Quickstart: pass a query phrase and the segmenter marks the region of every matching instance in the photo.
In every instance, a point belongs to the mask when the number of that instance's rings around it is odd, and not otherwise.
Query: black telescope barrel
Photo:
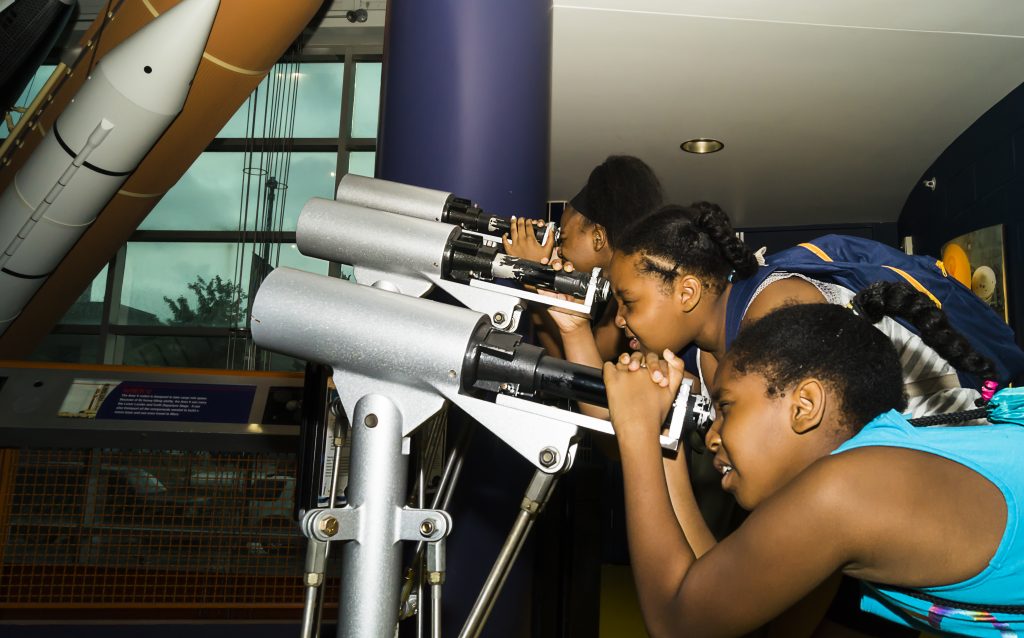
[[[607,397],[601,369],[574,363],[543,354],[537,364],[535,375],[535,390],[544,395],[572,399],[580,402],[607,407]]]
[[[523,342],[521,335],[492,328],[484,324],[474,336],[467,351],[463,379],[468,386],[495,391],[507,384],[516,384],[521,393],[542,395],[570,399],[602,406],[607,405],[602,373],[600,369],[574,363],[546,355],[541,347]]]
[[[511,231],[511,220],[503,217],[490,215],[483,212],[481,219],[482,229],[476,229],[480,232],[485,232],[500,236]],[[546,226],[533,226],[534,235],[538,242],[543,242],[548,227]]]
[[[441,215],[441,221],[459,226],[465,230],[492,235],[501,235],[510,232],[511,224],[509,219],[488,213],[478,207],[469,200],[454,196],[449,196]],[[538,242],[543,242],[547,228],[534,226],[534,233]]]

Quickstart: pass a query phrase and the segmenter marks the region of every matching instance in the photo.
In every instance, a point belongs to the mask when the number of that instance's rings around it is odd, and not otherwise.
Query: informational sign
[[[256,390],[255,386],[239,385],[106,380],[100,379],[75,379],[72,384],[58,412],[59,417],[94,419],[234,423],[248,422]]]

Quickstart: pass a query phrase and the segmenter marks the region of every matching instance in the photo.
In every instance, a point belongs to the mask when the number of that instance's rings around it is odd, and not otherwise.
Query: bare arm
[[[819,481],[783,500],[781,493],[769,501],[736,533],[717,545],[700,548],[700,557],[689,539],[702,543],[698,531],[703,525],[698,513],[677,518],[663,468],[657,434],[681,376],[681,364],[666,387],[651,382],[654,375],[608,363],[605,367],[605,379],[623,463],[630,552],[641,606],[647,626],[653,636],[686,634],[706,636],[737,635],[758,627],[790,606],[843,565],[847,552],[842,533],[836,533],[836,520]],[[821,543],[819,535],[829,537],[829,543]]]
[[[717,542],[702,515],[695,498],[689,475],[686,452],[681,446],[676,458],[663,457],[663,466],[668,490],[674,515],[697,559],[707,552]]]

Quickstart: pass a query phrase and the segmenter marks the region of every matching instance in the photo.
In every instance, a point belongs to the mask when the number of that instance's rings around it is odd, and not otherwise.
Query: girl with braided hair
[[[859,580],[863,588],[862,608],[887,620],[935,634],[1003,637],[1024,635],[1024,535],[1016,532],[1023,522],[1024,476],[1017,463],[1024,451],[1024,427],[1014,424],[915,429],[900,413],[907,407],[901,362],[892,341],[872,325],[880,314],[900,314],[914,322],[926,342],[948,362],[984,376],[992,365],[974,353],[930,301],[905,284],[879,283],[852,298],[855,311],[833,304],[786,305],[745,326],[719,363],[712,385],[717,417],[705,438],[723,487],[753,514],[732,534],[717,542],[701,518],[684,472],[674,478],[664,469],[658,435],[684,374],[683,362],[671,351],[626,354],[603,368],[609,405],[624,468],[630,553],[643,616],[651,636],[738,636],[773,618],[838,571]]]
[[[749,279],[756,281],[760,268],[752,251],[736,235],[726,214],[716,205],[702,201],[689,207],[666,206],[626,231],[617,245],[609,275],[620,304],[616,324],[625,331],[633,349],[658,352],[667,348],[678,353],[691,344],[697,348],[687,356],[689,370],[702,379],[710,379],[729,345],[730,336],[726,327],[737,313],[743,326],[783,305],[824,302],[847,305],[855,292],[836,284],[795,273],[776,270],[764,277],[752,292],[745,307],[730,304],[730,294]],[[909,411],[915,415],[966,410],[981,396],[975,388],[962,388],[955,367],[928,347],[915,332],[890,317],[881,316],[877,325],[894,343],[902,361],[909,400]],[[926,298],[915,312],[926,312],[931,301]]]

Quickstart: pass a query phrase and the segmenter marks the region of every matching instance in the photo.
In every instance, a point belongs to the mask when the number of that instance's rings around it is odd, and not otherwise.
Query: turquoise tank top
[[[862,447],[875,446],[899,447],[923,451],[953,460],[977,472],[998,487],[1006,499],[1007,525],[997,551],[985,569],[970,579],[949,585],[916,589],[893,588],[863,582],[862,610],[912,628],[935,634],[1009,638],[1024,637],[1024,534],[1021,530],[1021,506],[1024,502],[1024,426],[1008,424],[954,427],[915,428],[899,413],[891,410],[871,421],[857,434],[835,450],[835,454]]]

